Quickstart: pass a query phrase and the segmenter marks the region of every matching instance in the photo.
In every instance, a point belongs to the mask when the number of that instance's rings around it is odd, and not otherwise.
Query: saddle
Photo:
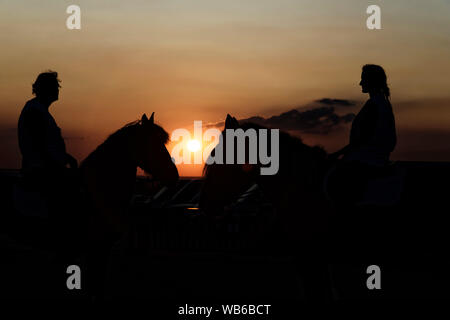
[[[364,178],[351,179],[347,180],[345,174],[343,175],[339,171],[343,169],[337,164],[331,167],[325,177],[323,187],[328,200],[334,203],[339,203],[341,199],[336,198],[347,192],[342,190],[357,190],[359,196],[354,199],[353,205],[358,206],[393,206],[400,203],[402,194],[404,187],[404,182],[406,174],[406,170],[402,167],[398,166],[396,162],[390,162],[382,167],[378,167],[374,170],[375,174],[372,172],[366,175],[364,171],[360,169],[355,174],[362,174]],[[356,181],[357,185],[352,186],[352,188],[347,188],[349,183],[352,183]],[[351,169],[351,165],[347,165],[347,169]]]

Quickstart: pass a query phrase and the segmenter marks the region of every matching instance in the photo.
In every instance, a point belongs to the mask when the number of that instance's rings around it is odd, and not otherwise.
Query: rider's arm
[[[376,147],[388,153],[392,152],[394,150],[396,143],[396,136],[395,121],[391,106],[387,103],[380,103],[380,104],[377,110],[377,122],[374,131],[375,133],[373,137],[372,142]]]
[[[330,158],[334,158],[336,159],[343,155],[344,155],[351,150],[352,146],[353,145],[349,144],[347,145],[341,149],[331,154],[330,153]]]
[[[28,162],[31,167],[41,167],[45,165],[46,161],[46,130],[45,119],[42,114],[38,110],[29,109],[23,113],[22,118],[23,123],[22,127],[23,151],[23,156],[26,157]]]

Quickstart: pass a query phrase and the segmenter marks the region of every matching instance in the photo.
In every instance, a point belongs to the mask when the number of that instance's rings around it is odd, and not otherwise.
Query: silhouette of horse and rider
[[[336,204],[349,204],[361,199],[365,190],[365,185],[368,180],[386,173],[386,169],[390,164],[389,157],[396,144],[396,135],[395,122],[391,104],[389,100],[390,94],[386,75],[382,67],[375,65],[365,65],[362,70],[360,84],[363,92],[369,94],[369,99],[354,119],[351,130],[349,144],[340,150],[328,155],[320,146],[310,147],[306,145],[299,139],[282,132],[280,138],[280,170],[278,174],[272,177],[262,177],[258,175],[259,165],[224,165],[218,164],[206,165],[204,169],[205,177],[205,187],[203,191],[202,203],[206,206],[219,207],[225,203],[225,199],[229,200],[234,198],[244,190],[250,182],[264,180],[269,181],[267,194],[279,194],[281,186],[291,185],[287,190],[295,190],[298,185],[304,184],[308,181],[314,181],[315,187],[304,187],[305,192],[320,192],[314,188],[322,188],[324,179],[330,168],[334,169],[327,177],[329,192]],[[232,116],[228,115],[225,124],[225,129],[258,129],[263,128],[255,123],[240,123]]]
[[[68,153],[60,129],[49,111],[50,107],[59,97],[60,81],[56,72],[49,71],[40,74],[33,85],[34,98],[27,102],[20,115],[18,126],[19,145],[22,156],[22,171],[24,184],[39,191],[47,201],[50,220],[52,221],[54,241],[65,247],[60,250],[87,251],[91,278],[99,278],[104,271],[108,252],[114,242],[124,236],[129,230],[128,208],[133,194],[137,166],[164,184],[174,184],[178,178],[178,172],[165,146],[169,138],[167,132],[154,122],[154,114],[149,118],[144,114],[140,120],[128,124],[114,133],[84,160],[79,168],[76,159]],[[220,164],[206,165],[200,206],[206,210],[213,211],[229,203],[254,183],[258,184],[274,203],[289,241],[312,257],[317,255],[323,247],[328,229],[330,206],[323,191],[323,182],[329,168],[338,163],[331,184],[337,199],[346,199],[345,203],[353,202],[362,196],[363,187],[367,180],[379,174],[389,163],[389,157],[396,144],[395,124],[386,75],[382,67],[375,65],[365,65],[362,70],[361,81],[362,92],[369,94],[369,99],[355,118],[352,125],[349,145],[329,156],[321,147],[305,145],[301,140],[281,131],[280,136],[280,170],[275,176],[262,176],[258,174],[260,165]],[[252,123],[240,123],[228,114],[224,129],[245,129],[262,127]],[[322,277],[324,271],[314,265],[306,265],[306,272],[319,274],[315,279]],[[91,291],[100,294],[102,284],[91,280]],[[307,245],[311,241],[315,244],[313,249]],[[339,187],[344,180],[346,188]]]
[[[134,190],[137,166],[164,184],[170,185],[178,181],[178,172],[165,146],[169,138],[168,133],[154,122],[154,114],[148,119],[145,113],[140,120],[128,124],[110,136],[84,160],[78,170],[76,159],[67,153],[61,131],[49,111],[50,105],[59,98],[59,80],[56,72],[49,71],[39,75],[32,87],[36,97],[27,102],[20,115],[18,127],[19,144],[22,155],[22,165],[23,183],[27,189],[38,190],[46,200],[51,228],[50,236],[62,257],[62,263],[66,265],[73,264],[75,253],[88,252],[88,286],[93,295],[101,295],[102,279],[106,266],[107,254],[113,243],[128,231],[127,210]]]

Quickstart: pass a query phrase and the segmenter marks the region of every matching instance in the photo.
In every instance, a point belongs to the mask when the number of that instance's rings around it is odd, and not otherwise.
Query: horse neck
[[[312,152],[307,146],[305,149],[297,148],[285,148],[280,151],[280,161],[278,173],[272,176],[260,176],[257,183],[265,190],[275,203],[281,203],[287,201],[297,201],[302,194],[319,193],[320,177],[320,167],[319,160]]]
[[[96,196],[108,197],[113,201],[126,203],[131,196],[134,189],[134,185],[136,177],[137,166],[133,156],[133,152],[125,147],[126,143],[109,144],[95,150],[86,160],[82,165],[83,179],[88,190],[94,198]]]

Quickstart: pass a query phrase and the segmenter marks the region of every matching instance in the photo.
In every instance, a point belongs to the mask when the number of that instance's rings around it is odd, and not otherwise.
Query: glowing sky
[[[20,166],[14,128],[21,109],[26,101],[31,98],[31,84],[39,72],[49,69],[57,70],[62,80],[61,99],[50,108],[64,134],[69,151],[81,160],[112,131],[146,113],[156,112],[156,121],[169,131],[182,127],[191,128],[194,120],[209,122],[221,121],[229,112],[239,119],[257,115],[271,116],[325,97],[365,101],[358,85],[361,65],[374,62],[383,66],[388,74],[399,134],[398,159],[450,160],[450,79],[450,0],[398,0],[394,1],[328,0],[178,0],[136,1],[98,0],[94,1],[0,0],[0,120],[0,142],[4,151],[0,167],[16,167]],[[371,31],[366,28],[366,9],[369,4],[379,4],[382,11],[382,30]],[[82,30],[68,30],[65,25],[67,5],[76,4],[81,7]],[[348,130],[332,137],[309,137],[310,141],[330,146],[344,145]],[[199,174],[199,168],[182,167],[181,174]]]

